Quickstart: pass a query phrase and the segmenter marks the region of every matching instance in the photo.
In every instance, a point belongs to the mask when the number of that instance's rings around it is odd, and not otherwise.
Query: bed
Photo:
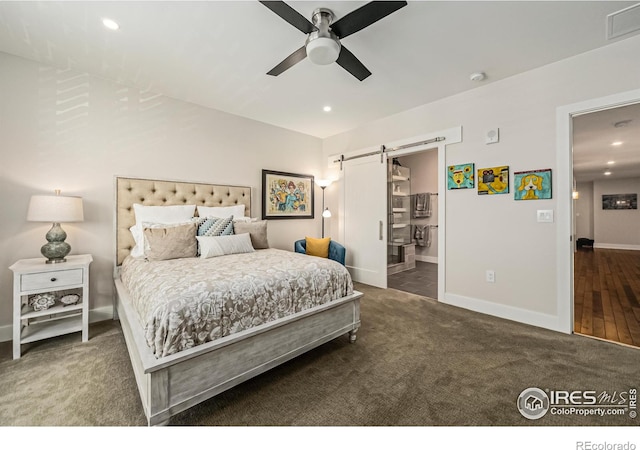
[[[333,339],[344,336],[354,343],[360,323],[360,292],[353,290],[346,295],[326,301],[309,300],[309,296],[302,294],[304,286],[297,290],[292,289],[291,305],[306,303],[305,307],[294,307],[287,316],[273,311],[264,313],[263,320],[254,320],[250,326],[233,325],[214,339],[184,348],[173,348],[174,351],[158,351],[158,347],[148,344],[158,337],[150,336],[141,322],[139,308],[133,301],[137,294],[134,289],[127,289],[121,275],[131,259],[127,257],[136,244],[130,229],[136,222],[133,204],[160,206],[191,204],[220,207],[244,205],[246,217],[251,215],[251,188],[234,186],[115,177],[115,219],[116,257],[114,275],[115,289],[115,317],[120,321],[148,425],[166,424],[172,416]],[[320,259],[274,249],[255,251],[259,265],[261,257],[265,266],[273,258],[292,256],[324,264]],[[176,262],[162,262],[175,271]],[[290,266],[281,273],[295,273]],[[244,255],[231,255],[233,258],[240,260]],[[200,258],[194,258],[198,263],[205,264]],[[300,266],[299,260],[292,265]]]

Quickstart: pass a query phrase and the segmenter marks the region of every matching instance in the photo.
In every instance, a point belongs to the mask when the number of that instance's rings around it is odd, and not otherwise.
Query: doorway
[[[438,298],[438,170],[438,148],[434,148],[395,158],[389,162],[388,197],[389,234],[388,239],[388,287],[434,299]]]
[[[640,237],[637,231],[640,227],[640,214],[637,204],[637,197],[640,192],[640,103],[632,103],[572,116],[573,163],[573,234],[576,239],[574,258],[574,321],[573,328],[575,333],[604,340],[640,347],[640,285],[637,281],[640,277]]]
[[[462,127],[458,126],[444,130],[388,143],[379,147],[369,147],[345,154],[329,156],[329,165],[339,169],[342,186],[338,211],[339,225],[338,239],[348,243],[349,248],[346,259],[346,266],[350,273],[354,282],[360,282],[383,288],[387,288],[387,222],[387,158],[392,157],[401,157],[415,154],[430,149],[437,149],[438,161],[437,181],[438,191],[443,193],[446,188],[446,160],[445,153],[447,146],[462,142]],[[446,196],[443,195],[437,203],[438,219],[438,231],[436,239],[438,244],[437,269],[437,299],[445,299],[445,274],[446,262],[445,239],[446,223],[445,204]]]

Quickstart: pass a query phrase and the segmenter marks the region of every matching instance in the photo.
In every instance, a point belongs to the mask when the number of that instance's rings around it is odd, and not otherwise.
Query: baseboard
[[[113,306],[106,306],[94,309],[89,311],[89,322],[91,323],[114,319],[113,318]],[[12,341],[12,324],[0,326],[0,342]]]
[[[416,253],[415,258],[415,260],[418,261],[432,263],[437,264],[438,262],[438,258],[433,256],[429,256],[417,255]]]
[[[594,243],[594,248],[610,249],[627,250],[640,250],[640,245],[626,244],[618,244],[598,243]]]
[[[556,316],[532,311],[501,304],[490,302],[483,300],[447,293],[445,293],[444,299],[439,301],[443,303],[502,318],[559,332],[567,333],[559,323],[559,318]]]

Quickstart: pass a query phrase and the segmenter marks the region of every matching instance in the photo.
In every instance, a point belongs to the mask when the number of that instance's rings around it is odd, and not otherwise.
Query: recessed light
[[[103,18],[102,21],[103,25],[107,28],[114,31],[119,29],[120,27],[118,23],[111,19],[107,18]]]
[[[613,160],[607,162],[608,165],[612,165],[615,164],[615,161],[611,161]]]
[[[604,171],[604,175],[608,176],[612,174],[611,173],[610,171],[606,171],[605,173]]]
[[[329,105],[325,106],[324,105],[323,110],[325,112],[330,112],[332,110],[331,106],[327,106]]]
[[[621,141],[614,141],[616,142],[612,142],[611,145],[614,146],[619,146],[623,144],[623,142]]]

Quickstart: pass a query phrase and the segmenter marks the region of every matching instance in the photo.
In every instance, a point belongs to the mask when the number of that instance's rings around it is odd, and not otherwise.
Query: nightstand
[[[21,344],[32,342],[82,330],[82,342],[88,341],[89,308],[89,266],[92,261],[92,255],[73,255],[67,257],[67,262],[55,264],[46,264],[46,258],[23,259],[18,261],[10,267],[14,274],[13,305],[13,359],[19,359],[21,355]],[[64,305],[59,302],[60,295],[56,295],[56,303],[48,308],[36,312],[29,304],[29,298],[35,294],[48,293],[55,293],[79,288],[83,291],[77,304],[69,305]]]

